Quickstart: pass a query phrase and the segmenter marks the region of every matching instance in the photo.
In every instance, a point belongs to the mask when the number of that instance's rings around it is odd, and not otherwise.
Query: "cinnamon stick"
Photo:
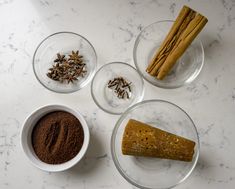
[[[181,10],[177,18],[165,39],[156,53],[152,59],[149,65],[146,70],[149,74],[161,80],[168,74],[176,62],[195,38],[205,25],[207,22],[207,18],[198,13],[185,5]]]
[[[180,27],[185,21],[186,19],[192,11],[189,7],[184,6],[180,12],[177,18],[168,34],[163,42],[160,47],[158,51],[155,55],[151,61],[151,62],[147,68],[147,72],[151,72],[153,75],[157,73],[158,68],[160,68],[161,64],[165,61],[166,57],[170,51],[174,44],[174,42],[176,38],[176,34],[181,32],[178,32]]]

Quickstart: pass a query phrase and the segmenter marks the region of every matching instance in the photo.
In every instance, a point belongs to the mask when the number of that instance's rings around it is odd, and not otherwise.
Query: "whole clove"
[[[127,80],[122,77],[117,77],[115,78],[111,80],[110,79],[107,85],[108,88],[113,89],[114,92],[118,98],[123,99],[130,99],[130,93],[132,92],[131,87],[132,83],[127,81]]]

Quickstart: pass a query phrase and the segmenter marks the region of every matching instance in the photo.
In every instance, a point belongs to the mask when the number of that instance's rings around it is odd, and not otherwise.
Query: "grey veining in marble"
[[[184,3],[206,15],[209,21],[200,36],[205,48],[205,65],[200,75],[192,84],[178,89],[168,90],[156,88],[145,82],[146,87],[145,100],[154,98],[168,100],[182,107],[193,119],[198,129],[201,142],[201,151],[199,161],[192,175],[182,184],[176,187],[180,189],[192,189],[203,188],[212,189],[219,188],[233,189],[235,185],[235,131],[234,127],[235,119],[235,25],[235,0],[181,0],[177,1],[149,0],[66,0],[0,0],[0,21],[1,25],[0,46],[0,176],[0,189],[28,188],[43,189],[63,189],[82,188],[86,189],[101,188],[124,188],[129,189],[134,188],[121,177],[113,164],[110,149],[110,139],[112,130],[119,116],[110,115],[98,109],[92,100],[89,86],[73,94],[64,95],[52,93],[41,86],[34,76],[32,68],[32,57],[35,49],[41,40],[50,34],[60,31],[71,31],[76,32],[88,38],[94,46],[98,55],[98,66],[113,61],[123,61],[134,65],[132,56],[134,41],[138,34],[145,26],[160,20],[174,19]],[[49,173],[43,172],[32,166],[25,157],[20,147],[20,131],[23,122],[27,115],[40,106],[54,103],[64,104],[78,109],[83,113],[89,125],[91,132],[91,144],[85,157],[80,163],[70,170],[59,173]]]

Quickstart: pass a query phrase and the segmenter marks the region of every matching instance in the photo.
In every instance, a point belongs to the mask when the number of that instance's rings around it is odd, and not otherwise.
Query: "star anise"
[[[73,62],[78,64],[82,63],[82,60],[83,56],[79,55],[79,51],[72,51],[72,54],[69,55],[69,59],[67,60],[72,61],[73,61]]]
[[[73,81],[78,80],[77,77],[76,77],[73,75],[69,75],[66,79],[69,84],[70,82],[73,83]]]
[[[82,57],[84,56],[79,55],[79,51],[72,51],[72,53],[68,55],[69,57],[68,59],[65,55],[58,53],[57,54],[57,58],[53,61],[55,62],[50,69],[49,67],[48,71],[47,76],[53,80],[62,82],[67,81],[67,83],[72,83],[80,77],[84,77],[87,72],[85,69],[86,69],[86,65],[83,60]]]
[[[65,56],[66,55],[62,55],[59,53],[57,53],[57,57],[54,61],[54,62],[58,62],[61,63],[65,61],[66,61]]]

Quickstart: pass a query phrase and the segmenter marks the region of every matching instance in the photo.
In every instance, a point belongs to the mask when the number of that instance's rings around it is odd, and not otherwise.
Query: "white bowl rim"
[[[88,148],[90,139],[90,133],[89,128],[83,116],[78,110],[74,109],[62,104],[50,104],[39,107],[35,110],[29,115],[28,115],[23,123],[21,130],[20,137],[21,147],[25,155],[32,165],[44,171],[51,172],[57,172],[64,171],[72,167],[76,164],[82,159],[86,152]],[[29,150],[29,146],[26,144],[24,140],[28,140],[24,138],[29,133],[25,133],[25,131],[26,127],[31,128],[35,127],[32,125],[27,126],[27,122],[30,120],[33,115],[38,113],[40,110],[44,112],[49,109],[46,108],[50,108],[48,112],[44,114],[45,115],[50,112],[57,111],[63,111],[68,112],[75,116],[80,122],[83,129],[84,135],[84,139],[82,147],[76,156],[70,160],[61,164],[48,164],[44,162],[43,162],[30,150]],[[28,155],[27,151],[28,150],[30,151],[31,155],[35,157],[34,161]],[[43,113],[41,113],[34,120],[39,119],[43,117]]]

